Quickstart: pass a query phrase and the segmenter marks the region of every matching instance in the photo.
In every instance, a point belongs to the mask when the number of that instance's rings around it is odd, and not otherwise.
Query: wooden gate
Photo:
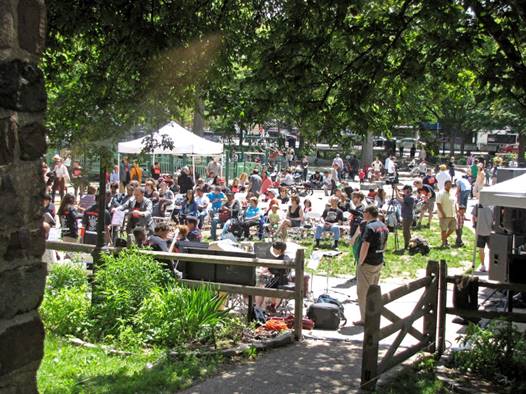
[[[361,388],[365,390],[374,390],[378,376],[423,350],[434,353],[437,341],[438,291],[439,285],[439,263],[435,261],[428,261],[426,276],[399,287],[382,295],[379,285],[371,285],[368,290],[366,308],[361,377]],[[400,317],[386,307],[386,305],[424,287],[424,292],[408,317]],[[381,360],[379,360],[379,342],[398,332],[398,335]],[[407,334],[415,338],[418,342],[414,345],[397,353],[398,348]],[[423,316],[423,327],[421,331],[413,326],[414,322]],[[392,322],[387,326],[380,328],[381,316]]]

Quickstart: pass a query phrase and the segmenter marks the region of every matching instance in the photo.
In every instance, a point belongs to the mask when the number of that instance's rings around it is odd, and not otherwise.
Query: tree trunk
[[[518,163],[519,167],[526,167],[526,160],[524,156],[525,155],[526,145],[526,134],[520,132],[519,136],[518,157]]]
[[[455,151],[455,144],[456,136],[455,138],[456,132],[456,127],[451,127],[449,135],[450,140],[449,155],[450,157],[454,157]]]
[[[465,144],[465,136],[463,133],[460,138],[461,138],[460,147],[460,155],[463,156],[464,156]]]
[[[196,100],[195,104],[193,117],[192,128],[193,133],[197,134],[202,136],[204,132],[204,117],[205,107],[204,100],[199,96]]]
[[[366,166],[371,164],[373,160],[373,135],[371,131],[367,131],[366,135],[363,136],[362,149],[361,164],[364,169]]]

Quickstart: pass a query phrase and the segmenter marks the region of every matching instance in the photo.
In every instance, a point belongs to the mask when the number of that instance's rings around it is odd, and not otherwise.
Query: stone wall
[[[46,267],[40,260],[45,247],[41,228],[40,207],[44,186],[40,171],[40,159],[47,149],[43,121],[46,104],[46,98],[43,76],[37,65],[45,43],[45,6],[43,0],[0,0],[0,393],[32,393],[37,391],[36,373],[43,355],[44,330],[37,309],[42,299],[45,283]]]

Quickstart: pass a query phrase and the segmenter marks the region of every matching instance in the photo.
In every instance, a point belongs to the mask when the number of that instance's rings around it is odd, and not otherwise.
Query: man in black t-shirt
[[[82,239],[84,244],[88,244],[95,245],[97,238],[97,222],[99,213],[99,209],[96,203],[84,212],[82,219],[83,235]],[[109,210],[105,209],[104,220],[105,242],[109,244],[110,238],[111,215]]]
[[[337,249],[340,236],[340,226],[343,221],[343,214],[342,210],[338,208],[338,197],[331,197],[330,202],[330,207],[326,208],[323,213],[322,218],[323,218],[322,223],[318,224],[316,228],[315,237],[315,248],[319,248],[320,244],[320,240],[323,232],[332,232],[334,240],[333,249]]]
[[[386,246],[388,234],[388,230],[386,225],[378,219],[378,209],[374,206],[368,206],[364,212],[364,218],[367,222],[364,232],[362,236],[362,241],[357,269],[357,289],[358,301],[360,309],[361,319],[353,323],[356,325],[364,325],[365,313],[366,298],[369,286],[378,284],[382,267],[384,262],[384,251]]]

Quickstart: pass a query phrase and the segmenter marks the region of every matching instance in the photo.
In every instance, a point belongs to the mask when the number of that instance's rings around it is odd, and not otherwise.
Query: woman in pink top
[[[261,194],[265,195],[267,193],[268,189],[272,187],[272,181],[270,177],[268,176],[266,171],[264,172],[262,172],[262,177]]]

